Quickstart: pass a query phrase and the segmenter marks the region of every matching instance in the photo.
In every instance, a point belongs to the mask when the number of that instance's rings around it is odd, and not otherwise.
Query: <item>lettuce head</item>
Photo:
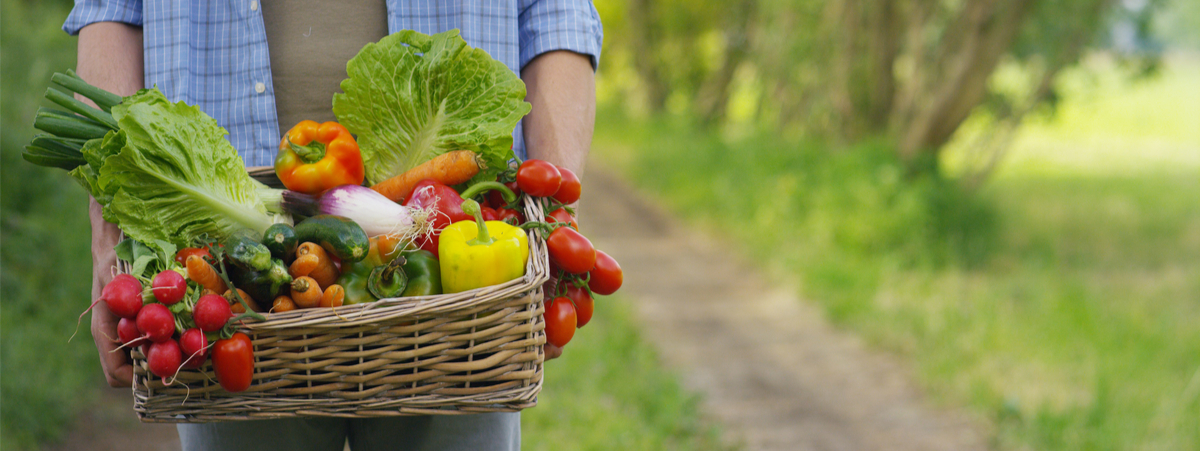
[[[367,180],[373,184],[388,179],[448,151],[471,150],[482,156],[488,167],[478,178],[491,177],[505,168],[512,157],[512,133],[517,123],[532,107],[524,101],[526,86],[509,68],[480,49],[468,46],[456,29],[430,36],[407,30],[392,34],[375,43],[367,44],[347,65],[348,78],[341,83],[342,92],[334,95],[333,110],[340,123],[356,135],[363,157]]]

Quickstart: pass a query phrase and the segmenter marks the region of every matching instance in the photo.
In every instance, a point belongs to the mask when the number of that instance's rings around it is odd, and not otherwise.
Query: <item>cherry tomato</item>
[[[553,300],[551,304],[547,308],[545,313],[547,342],[558,347],[563,347],[572,339],[576,329],[576,312],[568,297],[558,297]]]
[[[508,204],[503,198],[503,196],[500,191],[497,190],[487,191],[486,197],[489,205],[498,210],[504,207]],[[504,183],[504,185],[514,192],[518,197],[522,192],[516,181]]]
[[[548,197],[553,195],[558,191],[562,178],[557,168],[553,165],[542,160],[531,159],[526,161],[518,168],[516,180],[521,190],[534,197]]]
[[[219,383],[227,392],[240,392],[246,390],[251,384],[253,377],[254,366],[253,345],[248,336],[238,331],[229,339],[218,340],[213,346],[212,351],[213,366]]]
[[[490,207],[484,206],[480,207],[482,217],[484,221],[494,221],[499,220],[498,215],[496,210]]]
[[[594,301],[586,289],[569,285],[566,289],[566,295],[573,303],[576,311],[577,321],[577,327],[581,328],[589,322],[593,315],[594,309]]]
[[[596,265],[596,251],[590,240],[575,230],[568,227],[559,227],[550,234],[547,240],[547,247],[551,260],[566,272],[577,274],[588,272]]]
[[[579,228],[578,224],[574,217],[564,208],[559,208],[547,215],[547,222],[552,222],[551,219],[554,221],[567,224],[578,232]]]
[[[574,172],[560,166],[557,168],[561,175],[561,182],[558,190],[553,196],[553,198],[564,204],[571,204],[575,202],[580,198],[581,192],[581,182]]]
[[[178,250],[174,260],[181,265],[186,265],[186,260],[188,256],[197,255],[203,258],[210,263],[212,263],[212,259],[211,255],[206,249],[202,248],[189,247]]]
[[[621,286],[623,282],[623,272],[618,262],[606,253],[602,251],[597,250],[595,264],[593,269],[589,271],[590,275],[588,286],[593,293],[604,295],[610,295],[617,291]]]
[[[497,220],[502,221],[509,222],[514,225],[519,225],[525,222],[524,214],[516,210],[504,208],[496,209]],[[513,221],[508,221],[509,218],[513,218]]]

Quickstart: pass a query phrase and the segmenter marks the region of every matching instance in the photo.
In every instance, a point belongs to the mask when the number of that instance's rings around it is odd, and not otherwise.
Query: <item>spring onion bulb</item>
[[[369,188],[357,185],[342,185],[328,190],[316,196],[290,191],[283,191],[281,205],[284,211],[294,214],[308,216],[319,214],[328,214],[348,218],[356,223],[371,237],[383,235],[411,238],[423,235],[429,231],[431,211],[424,209],[414,209],[398,204]]]

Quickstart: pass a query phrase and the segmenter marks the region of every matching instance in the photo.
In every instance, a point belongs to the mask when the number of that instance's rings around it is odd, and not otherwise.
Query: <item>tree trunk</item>
[[[941,71],[937,83],[926,96],[928,103],[915,109],[915,115],[903,130],[899,140],[899,150],[902,157],[913,162],[923,153],[933,153],[944,144],[986,93],[986,82],[1002,56],[1008,51],[1033,0],[978,0],[967,4],[943,38],[935,69]]]
[[[634,66],[644,87],[648,105],[652,112],[659,112],[664,109],[669,90],[658,67],[658,54],[653,43],[658,42],[658,32],[655,24],[653,7],[650,0],[630,0],[628,4],[629,35]]]
[[[742,0],[736,6],[726,32],[726,40],[725,57],[720,67],[701,88],[696,102],[702,123],[709,124],[719,122],[725,118],[730,94],[729,89],[736,71],[748,58],[751,46],[750,38],[756,12],[757,1],[752,0]]]

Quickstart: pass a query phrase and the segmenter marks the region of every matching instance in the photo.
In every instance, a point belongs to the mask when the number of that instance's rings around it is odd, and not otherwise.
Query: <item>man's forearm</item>
[[[82,79],[93,85],[122,96],[132,94],[143,87],[143,65],[142,30],[138,27],[112,22],[101,22],[86,26],[80,30],[78,42],[77,73]],[[92,199],[89,211],[92,228],[93,263],[99,276],[95,282],[99,284],[106,280],[108,268],[115,257],[111,251],[120,235],[117,227],[104,221],[98,204]],[[85,98],[80,97],[82,101],[91,102]]]
[[[144,87],[142,33],[141,28],[121,23],[111,22],[99,22],[80,29],[78,43],[77,74],[84,80],[93,85],[122,96],[133,94]]]
[[[525,66],[520,75],[527,86],[527,99],[533,106],[532,111],[524,119],[524,135],[528,157],[545,160],[571,170],[582,178],[585,164],[593,135],[596,103],[594,73],[589,56],[566,51],[556,51],[540,55]]]

